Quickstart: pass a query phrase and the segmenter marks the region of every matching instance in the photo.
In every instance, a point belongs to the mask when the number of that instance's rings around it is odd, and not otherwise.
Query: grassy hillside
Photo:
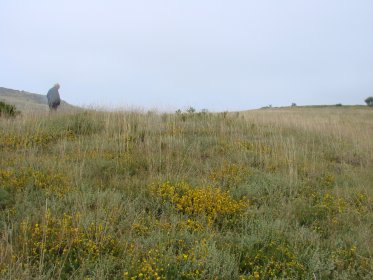
[[[99,112],[61,113],[0,120],[0,274],[3,279],[373,279],[373,108],[290,108],[219,114],[166,114],[127,112]]]
[[[49,110],[46,95],[47,94],[43,95],[21,91],[0,87],[0,100],[8,104],[15,105],[17,109],[24,113],[29,113],[48,112]],[[67,111],[76,110],[78,107],[73,106],[62,100],[60,105],[59,110],[63,111]]]

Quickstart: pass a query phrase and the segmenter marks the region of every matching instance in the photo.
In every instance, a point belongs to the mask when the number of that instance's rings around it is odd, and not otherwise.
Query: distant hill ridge
[[[0,101],[10,104],[15,105],[18,110],[22,112],[44,112],[49,110],[46,95],[44,95],[22,91],[0,87]],[[72,105],[62,100],[59,109],[64,111],[78,109],[78,107]]]

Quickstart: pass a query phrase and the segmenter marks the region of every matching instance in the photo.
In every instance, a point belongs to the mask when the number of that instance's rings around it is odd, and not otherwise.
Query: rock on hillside
[[[32,93],[0,87],[0,101],[10,104],[15,105],[17,109],[22,112],[44,112],[49,111],[46,95]],[[65,111],[69,111],[78,109],[78,107],[73,106],[62,100],[61,99],[61,104],[59,110]]]

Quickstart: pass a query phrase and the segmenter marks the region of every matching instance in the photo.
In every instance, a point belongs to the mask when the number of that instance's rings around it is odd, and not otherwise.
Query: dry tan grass
[[[373,109],[353,108],[305,108],[271,109],[225,114],[162,114],[154,112],[103,112],[93,111],[47,114],[25,114],[15,119],[0,119],[0,274],[3,278],[46,279],[106,279],[274,279],[371,279],[373,274],[372,256],[373,186],[372,167]]]

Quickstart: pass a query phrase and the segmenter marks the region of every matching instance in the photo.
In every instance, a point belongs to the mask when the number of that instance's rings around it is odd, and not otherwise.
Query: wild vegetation
[[[14,119],[0,118],[0,278],[5,279],[373,279],[373,111],[371,107],[294,108],[270,109],[236,113],[195,113],[160,114],[153,112],[99,112],[93,111],[19,116]]]
[[[17,111],[16,106],[8,104],[4,102],[0,101],[0,117],[14,117],[16,116],[21,112]]]
[[[369,106],[373,106],[373,97],[369,97],[365,99],[366,104]]]

